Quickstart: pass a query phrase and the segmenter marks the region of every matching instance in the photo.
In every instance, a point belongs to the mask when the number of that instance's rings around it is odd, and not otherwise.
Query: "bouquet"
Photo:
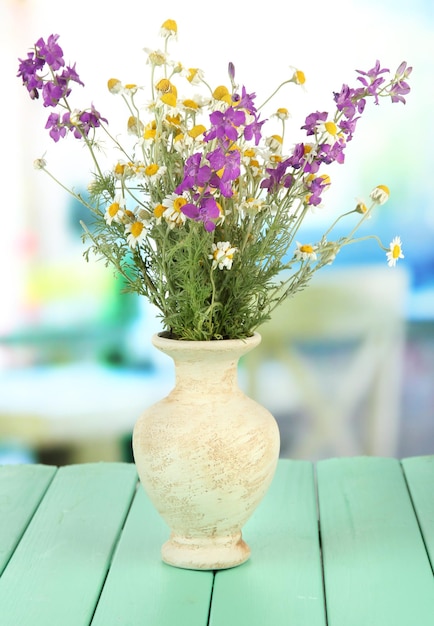
[[[149,85],[127,84],[116,78],[108,79],[108,92],[125,106],[125,127],[115,131],[93,103],[86,108],[72,104],[71,95],[83,84],[74,65],[66,65],[58,34],[39,39],[25,59],[19,59],[19,75],[31,98],[50,110],[45,127],[56,144],[70,135],[87,147],[93,171],[86,195],[64,185],[41,157],[35,161],[35,167],[44,171],[89,209],[89,220],[82,224],[86,258],[96,255],[123,277],[127,289],[145,297],[158,309],[166,335],[183,340],[212,340],[249,337],[284,299],[305,288],[316,271],[332,263],[342,247],[360,240],[356,233],[375,208],[388,200],[389,188],[381,184],[371,191],[368,201],[359,201],[332,222],[318,242],[299,241],[297,234],[305,220],[315,219],[314,208],[320,205],[331,181],[326,169],[333,163],[344,164],[346,146],[352,139],[368,100],[378,104],[383,97],[402,104],[410,90],[407,80],[412,70],[404,61],[393,75],[378,62],[368,71],[357,70],[356,87],[345,85],[333,93],[332,112],[318,111],[308,114],[300,128],[305,132],[305,141],[289,143],[284,131],[290,114],[286,106],[277,107],[268,119],[261,116],[264,109],[283,87],[296,88],[306,83],[303,71],[291,67],[286,77],[270,97],[258,105],[255,93],[238,84],[234,64],[229,61],[227,85],[210,85],[202,68],[187,68],[169,54],[169,47],[177,38],[177,23],[169,18],[161,25],[162,49],[144,49],[149,72]],[[371,235],[385,251],[390,267],[403,257],[401,239],[395,236],[387,248],[376,235]],[[334,228],[341,219],[348,220],[348,235],[334,237]],[[271,116],[281,126],[281,134],[266,134]]]

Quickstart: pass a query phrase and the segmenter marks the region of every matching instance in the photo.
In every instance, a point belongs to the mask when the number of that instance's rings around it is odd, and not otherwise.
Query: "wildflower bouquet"
[[[200,68],[186,68],[169,56],[169,43],[177,37],[177,22],[168,19],[161,28],[164,50],[145,50],[150,70],[150,91],[143,100],[144,87],[111,78],[108,83],[109,92],[123,101],[127,113],[123,139],[93,105],[87,108],[74,108],[69,99],[74,86],[83,85],[74,66],[66,66],[57,35],[39,39],[24,60],[20,59],[19,74],[32,99],[42,98],[43,106],[53,109],[45,126],[55,143],[71,134],[88,148],[94,170],[87,197],[65,187],[48,168],[44,158],[36,159],[35,166],[45,171],[88,208],[91,222],[84,226],[84,239],[90,243],[84,255],[94,253],[123,276],[128,289],[146,297],[159,309],[164,329],[178,339],[199,340],[249,337],[283,299],[304,288],[317,270],[332,262],[341,248],[356,241],[355,233],[374,208],[388,200],[389,189],[381,184],[371,192],[369,204],[362,201],[339,217],[316,244],[296,241],[297,232],[332,183],[325,169],[334,162],[344,163],[346,144],[351,141],[368,99],[378,103],[384,96],[402,104],[410,90],[407,80],[412,68],[403,62],[390,79],[378,61],[370,71],[359,71],[355,89],[345,84],[333,95],[334,111],[309,113],[302,126],[307,140],[285,148],[285,124],[289,116],[287,108],[279,108],[273,113],[282,129],[281,134],[268,135],[261,111],[271,98],[257,106],[255,94],[236,84],[234,64],[228,65],[228,86],[210,86]],[[390,266],[403,256],[399,236],[387,248],[374,236],[386,253]],[[291,70],[273,96],[286,84],[303,85],[305,78],[301,70]],[[333,228],[344,216],[349,222],[348,235],[333,239]],[[107,168],[102,165],[107,150],[104,139],[111,145],[113,161]]]

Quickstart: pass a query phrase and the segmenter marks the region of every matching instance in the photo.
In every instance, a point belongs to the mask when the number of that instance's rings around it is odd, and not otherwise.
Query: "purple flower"
[[[27,59],[19,59],[19,70],[17,76],[22,78],[23,83],[27,88],[32,99],[38,98],[39,96],[38,90],[42,88],[43,84],[43,80],[36,73],[44,67],[44,61],[35,57],[33,52],[29,53]]]
[[[69,113],[64,115],[62,121],[61,121],[59,113],[52,112],[49,116],[46,123],[45,128],[50,129],[49,133],[52,138],[57,143],[60,138],[64,138],[70,125],[69,122]]]
[[[254,100],[256,97],[256,93],[247,94],[245,87],[243,85],[242,90],[241,98],[240,96],[236,96],[237,102],[237,108],[241,108],[247,110],[250,114],[254,115],[256,112],[256,108],[254,104]]]
[[[71,81],[75,82],[83,86],[84,86],[84,84],[80,79],[76,71],[75,67],[76,63],[72,67],[68,66],[63,70],[61,76],[58,78],[67,82]]]
[[[176,187],[175,192],[180,195],[187,190],[205,186],[212,176],[212,169],[207,165],[201,165],[202,161],[202,154],[198,152],[189,157],[186,161],[184,167],[184,177],[181,183]]]
[[[396,71],[394,80],[391,88],[389,91],[390,96],[393,103],[398,102],[402,102],[404,105],[406,101],[403,96],[408,94],[410,91],[410,87],[405,80],[409,77],[412,71],[413,67],[407,67],[407,62],[402,62]]]
[[[213,220],[217,219],[220,214],[219,208],[214,198],[210,195],[206,195],[199,199],[198,205],[190,203],[188,203],[182,206],[181,211],[188,217],[194,220],[194,221],[203,222],[205,230],[209,232],[213,231],[216,226]]]
[[[308,205],[318,206],[321,202],[321,195],[324,190],[330,183],[325,179],[320,176],[313,179],[307,187],[309,192]]]
[[[63,96],[66,95],[65,91],[65,87],[60,85],[53,81],[46,81],[42,88],[42,95],[45,107],[55,107]]]
[[[42,37],[36,42],[35,47],[37,56],[45,61],[54,72],[64,66],[63,52],[61,48],[57,43],[59,35],[53,35],[53,34],[48,37],[47,44]]]
[[[294,180],[291,174],[287,173],[287,169],[291,166],[291,159],[289,158],[277,164],[275,168],[267,168],[266,171],[268,175],[268,178],[264,178],[261,183],[260,187],[268,190],[268,193],[273,194],[278,192],[282,188],[290,188],[292,185]]]
[[[345,147],[345,142],[342,140],[336,142],[332,145],[326,143],[321,145],[319,151],[319,161],[326,164],[330,164],[335,161],[339,163],[339,164],[343,164],[345,159],[344,151]]]
[[[250,141],[254,136],[255,140],[255,145],[258,145],[262,136],[261,129],[266,120],[260,121],[256,118],[253,122],[245,127],[244,132],[244,137],[246,141]]]
[[[306,132],[307,135],[314,135],[318,122],[324,122],[327,120],[328,112],[320,112],[311,113],[311,114],[306,117],[305,124],[300,128],[307,131]]]
[[[212,125],[210,130],[203,136],[207,142],[216,138],[220,139],[224,142],[226,140],[233,142],[238,139],[238,133],[237,128],[245,123],[245,112],[236,110],[232,107],[228,107],[225,112],[215,111],[210,115],[210,120]]]
[[[376,105],[378,103],[379,88],[383,84],[385,80],[380,74],[389,72],[389,69],[384,68],[382,69],[378,60],[377,59],[375,66],[366,72],[358,70],[355,71],[361,75],[357,79],[364,85],[365,89],[365,93],[374,96]]]
[[[92,103],[90,110],[82,112],[79,117],[80,123],[80,127],[83,133],[87,136],[89,132],[92,128],[96,128],[101,126],[101,122],[108,123],[107,119],[102,117],[100,113],[97,111]]]

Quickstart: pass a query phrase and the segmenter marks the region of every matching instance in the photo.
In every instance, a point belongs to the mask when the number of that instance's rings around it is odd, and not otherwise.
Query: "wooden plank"
[[[58,470],[45,496],[0,580],[1,623],[7,626],[88,626],[103,585],[113,551],[134,494],[137,481],[135,466],[127,464],[101,464],[67,466]]]
[[[434,456],[425,456],[403,459],[402,463],[416,513],[423,536],[425,544],[431,563],[432,569],[434,573]]]
[[[152,505],[141,486],[137,493],[123,532],[91,626],[145,626],[207,626],[208,620],[209,606],[213,582],[213,572],[202,572],[175,568],[165,564],[161,560],[160,550],[162,545],[169,537],[169,530]]]
[[[252,551],[251,559],[237,568],[221,571],[216,574],[210,619],[210,626],[262,626],[266,625],[279,626],[293,624],[297,626],[325,626],[325,616],[314,479],[312,464],[302,461],[281,460],[269,492],[245,527],[243,534]]]
[[[56,471],[55,467],[39,465],[9,465],[0,467],[0,577],[30,521]]]
[[[328,626],[408,626],[413,623],[419,626],[432,626],[434,617],[434,583],[430,566],[399,461],[385,458],[342,458],[318,462],[318,481],[320,522],[324,563],[324,572]]]

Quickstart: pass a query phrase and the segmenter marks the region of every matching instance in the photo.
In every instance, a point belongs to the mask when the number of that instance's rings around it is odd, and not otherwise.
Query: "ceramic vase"
[[[170,528],[170,536],[161,551],[163,561],[177,567],[202,570],[231,568],[244,562],[250,557],[250,549],[242,537],[242,528],[263,498],[272,480],[279,456],[280,440],[277,423],[269,411],[243,393],[238,384],[238,368],[240,358],[259,344],[261,336],[257,333],[248,339],[211,341],[180,341],[156,335],[152,338],[153,345],[173,359],[175,370],[175,385],[169,395],[146,410],[137,421],[133,435],[134,458],[141,483],[155,507]]]

